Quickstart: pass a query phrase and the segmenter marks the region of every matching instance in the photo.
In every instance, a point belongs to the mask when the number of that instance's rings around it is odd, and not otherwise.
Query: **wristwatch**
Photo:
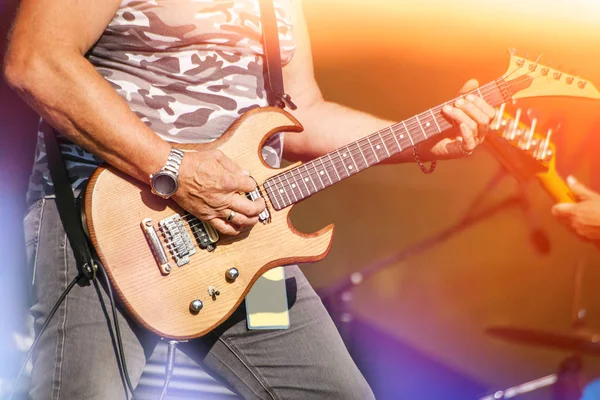
[[[152,193],[167,199],[173,195],[178,190],[178,180],[179,170],[184,154],[182,150],[172,148],[169,154],[166,164],[159,172],[150,175]]]

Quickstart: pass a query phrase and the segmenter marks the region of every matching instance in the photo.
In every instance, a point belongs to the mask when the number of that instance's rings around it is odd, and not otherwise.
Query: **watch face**
[[[173,194],[177,189],[177,183],[176,179],[172,176],[168,174],[162,173],[158,173],[153,179],[152,185],[155,191],[161,195],[165,196],[169,196]]]

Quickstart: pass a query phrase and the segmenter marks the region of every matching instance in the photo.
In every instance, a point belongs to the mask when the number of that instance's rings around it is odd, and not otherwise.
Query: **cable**
[[[165,379],[162,391],[159,400],[163,400],[166,395],[171,378],[173,374],[175,356],[175,352],[178,342],[174,340],[170,340],[168,343],[168,350],[166,363],[165,368]]]
[[[34,350],[52,318],[68,294],[74,286],[76,284],[83,278],[83,274],[79,273],[67,287],[63,292],[55,304],[42,326],[37,336],[32,344],[20,369],[16,377],[10,392],[8,399],[12,399],[18,383],[23,372]]]
[[[116,309],[112,287],[105,270],[101,262],[95,259],[95,261],[102,272],[104,280],[105,280],[109,297],[113,317],[115,334],[116,338],[118,354],[118,361],[123,376],[124,376],[127,387],[131,393],[131,400],[136,400],[137,399],[134,393],[134,389],[129,376],[122,341],[118,319],[118,315]]]

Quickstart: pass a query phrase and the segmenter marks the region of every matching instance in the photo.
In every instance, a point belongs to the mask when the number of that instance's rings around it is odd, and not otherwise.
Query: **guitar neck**
[[[353,142],[334,151],[269,179],[264,183],[264,187],[275,209],[280,210],[298,202],[338,182],[404,151],[412,148],[422,142],[436,136],[453,127],[443,114],[441,109],[447,104],[453,104],[459,98],[455,98],[447,102]],[[471,92],[471,94],[478,96],[494,107],[506,102],[511,99],[511,89],[501,77]]]
[[[541,185],[556,203],[572,203],[577,201],[567,184],[558,174],[553,168],[546,173],[540,174],[537,177]]]

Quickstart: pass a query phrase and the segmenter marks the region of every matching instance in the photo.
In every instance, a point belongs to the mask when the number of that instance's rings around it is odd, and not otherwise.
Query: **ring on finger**
[[[468,156],[472,154],[474,150],[468,151],[464,149],[464,143],[462,142],[460,143],[459,144],[459,148],[463,156]]]
[[[231,210],[227,218],[226,217],[227,222],[229,222],[235,217],[236,213],[235,211]]]

